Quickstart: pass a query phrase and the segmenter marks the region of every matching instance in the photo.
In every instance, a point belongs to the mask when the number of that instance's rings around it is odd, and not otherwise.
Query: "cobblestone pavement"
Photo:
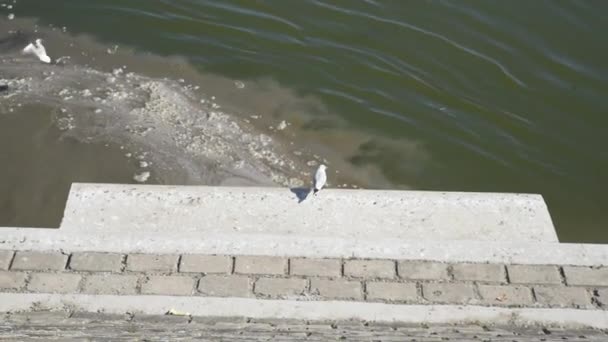
[[[92,340],[97,341],[182,341],[188,340],[215,341],[406,341],[428,342],[449,341],[500,341],[517,342],[542,341],[608,341],[608,332],[599,330],[581,329],[574,330],[540,327],[515,327],[468,325],[416,325],[378,324],[356,321],[319,322],[309,321],[268,320],[254,321],[241,318],[203,318],[183,316],[168,316],[108,315],[92,313],[61,312],[38,312],[7,314],[0,322],[0,340],[12,341]]]
[[[552,265],[525,265],[441,263],[419,261],[291,258],[250,256],[196,255],[163,255],[141,254],[33,252],[0,250],[0,292],[109,294],[114,295],[133,295],[142,294],[186,296],[239,297],[266,299],[315,300],[338,300],[393,303],[398,304],[468,304],[507,307],[559,307],[608,310],[608,266],[599,268]]]

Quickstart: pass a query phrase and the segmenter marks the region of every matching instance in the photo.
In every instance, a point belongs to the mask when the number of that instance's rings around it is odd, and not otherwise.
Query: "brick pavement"
[[[558,307],[608,310],[608,267],[587,267],[552,265],[519,265],[429,262],[425,261],[347,259],[317,259],[250,256],[170,255],[100,253],[75,253],[12,251],[0,251],[0,292],[41,293],[72,293],[128,295],[138,294],[185,296],[240,297],[265,299],[336,300],[379,302],[398,304],[466,304],[505,307]]]

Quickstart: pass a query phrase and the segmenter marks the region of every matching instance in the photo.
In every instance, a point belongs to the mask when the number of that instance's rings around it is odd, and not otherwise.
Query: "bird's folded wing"
[[[36,54],[36,50],[35,46],[31,43],[30,43],[23,49],[23,53],[26,54]]]

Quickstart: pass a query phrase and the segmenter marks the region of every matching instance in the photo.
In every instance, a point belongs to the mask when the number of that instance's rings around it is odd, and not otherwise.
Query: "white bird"
[[[325,165],[321,164],[317,170],[314,176],[313,185],[313,189],[314,195],[323,188],[326,183],[327,179],[327,176],[325,171],[327,167]]]
[[[32,54],[36,56],[39,60],[45,63],[49,63],[51,62],[51,58],[47,55],[45,47],[42,45],[42,41],[41,39],[37,39],[36,38],[35,43],[31,43],[24,48],[23,51],[24,54]]]

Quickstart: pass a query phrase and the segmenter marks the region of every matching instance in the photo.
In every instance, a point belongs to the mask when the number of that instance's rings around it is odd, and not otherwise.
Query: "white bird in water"
[[[327,167],[325,165],[321,164],[317,170],[314,176],[313,185],[313,192],[315,196],[324,186],[325,185],[327,180],[327,176],[325,171]]]
[[[45,63],[49,63],[51,62],[51,58],[47,55],[45,47],[42,45],[42,41],[41,39],[37,39],[36,38],[35,43],[31,43],[24,48],[23,51],[24,54],[32,54],[36,56],[39,60]]]

